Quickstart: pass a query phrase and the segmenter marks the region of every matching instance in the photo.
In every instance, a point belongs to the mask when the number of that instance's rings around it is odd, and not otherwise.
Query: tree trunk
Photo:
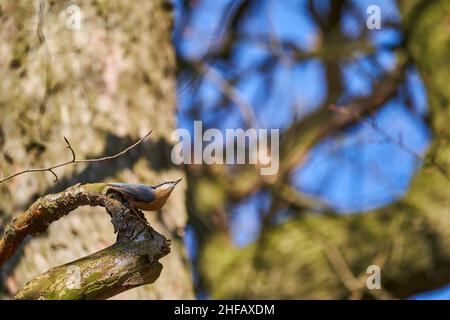
[[[81,22],[77,30],[71,1],[18,1],[2,3],[0,13],[0,70],[0,111],[0,155],[1,171],[4,176],[21,169],[58,163],[72,156],[65,148],[63,135],[69,140],[79,159],[113,154],[152,129],[151,142],[143,145],[120,158],[109,162],[66,168],[56,171],[62,184],[55,184],[53,176],[46,173],[26,174],[0,185],[0,222],[3,226],[41,195],[62,190],[76,182],[119,181],[151,184],[182,177],[182,172],[171,165],[169,136],[175,126],[176,89],[175,84],[175,58],[171,40],[172,15],[170,6],[161,0],[139,2],[121,1],[86,1],[79,4]],[[5,293],[11,296],[24,287],[25,283],[48,269],[82,257],[106,247],[114,242],[114,234],[107,215],[101,209],[81,208],[70,215],[51,225],[45,234],[26,242],[21,249],[1,271]],[[193,298],[190,269],[181,240],[187,217],[186,213],[183,184],[172,195],[162,212],[148,216],[153,227],[172,240],[171,253],[160,260],[163,268],[160,278],[153,284],[124,292],[118,298]]]

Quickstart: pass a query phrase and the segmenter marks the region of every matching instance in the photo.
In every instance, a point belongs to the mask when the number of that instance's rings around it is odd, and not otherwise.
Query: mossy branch
[[[13,254],[27,235],[37,235],[43,232],[51,222],[55,221],[77,208],[86,205],[104,207],[111,217],[111,221],[117,234],[117,240],[115,244],[103,250],[86,257],[52,269],[28,283],[23,290],[17,294],[16,299],[101,299],[108,298],[123,291],[142,285],[152,283],[159,277],[162,267],[158,260],[170,252],[170,241],[150,227],[140,211],[124,204],[114,191],[110,192],[108,186],[104,183],[74,185],[57,194],[49,194],[39,199],[24,213],[14,220],[6,231],[4,238],[0,240],[0,265],[4,264]]]

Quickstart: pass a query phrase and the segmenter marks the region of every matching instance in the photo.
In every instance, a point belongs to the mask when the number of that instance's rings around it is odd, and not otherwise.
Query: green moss
[[[46,292],[44,293],[43,298],[47,300],[81,300],[84,295],[84,290],[78,289],[66,289],[61,291],[59,290],[52,291]]]
[[[90,184],[86,184],[82,185],[83,188],[89,192],[96,193],[102,193],[105,189],[107,185],[105,184],[107,183],[92,183]]]
[[[95,272],[91,274],[84,280],[87,283],[92,283],[96,282],[101,278],[103,277],[103,273],[101,272]]]

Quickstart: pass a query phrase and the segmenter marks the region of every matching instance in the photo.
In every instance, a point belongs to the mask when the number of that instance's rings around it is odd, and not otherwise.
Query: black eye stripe
[[[154,186],[151,187],[155,189],[159,187],[170,183],[165,182],[158,185]]]

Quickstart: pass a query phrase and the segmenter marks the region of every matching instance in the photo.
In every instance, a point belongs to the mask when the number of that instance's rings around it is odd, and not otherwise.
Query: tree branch
[[[248,100],[243,93],[239,90],[229,81],[221,75],[218,71],[204,63],[195,65],[197,71],[201,74],[220,90],[226,97],[238,107],[243,120],[247,128],[252,128],[257,126],[257,121],[256,117],[254,113],[254,109]]]
[[[142,219],[142,213],[133,207],[129,207],[122,203],[119,196],[104,183],[75,185],[57,194],[50,194],[37,200],[28,210],[17,218],[7,229],[4,236],[0,241],[0,266],[10,258],[27,235],[37,235],[45,231],[48,225],[81,206],[87,205],[104,207],[110,216],[117,238],[116,243],[105,249],[89,256],[50,270],[28,283],[24,289],[17,294],[16,298],[21,299],[104,299],[131,288],[154,282],[159,276],[163,266],[157,261],[170,252],[169,246],[170,241],[150,227],[148,223]]]
[[[345,106],[337,107],[326,104],[295,122],[285,131],[280,135],[280,169],[277,177],[261,176],[257,168],[252,166],[244,166],[231,175],[225,168],[214,167],[215,171],[211,171],[211,166],[204,166],[202,172],[210,172],[212,176],[217,176],[216,180],[224,191],[236,201],[245,197],[264,186],[285,184],[286,176],[304,161],[312,148],[321,141],[340,132],[361,121],[366,117],[376,112],[390,99],[396,94],[398,86],[403,78],[405,65],[401,64],[390,73],[377,85],[372,94],[356,98],[349,104]],[[202,196],[197,194],[196,198],[198,203]]]

